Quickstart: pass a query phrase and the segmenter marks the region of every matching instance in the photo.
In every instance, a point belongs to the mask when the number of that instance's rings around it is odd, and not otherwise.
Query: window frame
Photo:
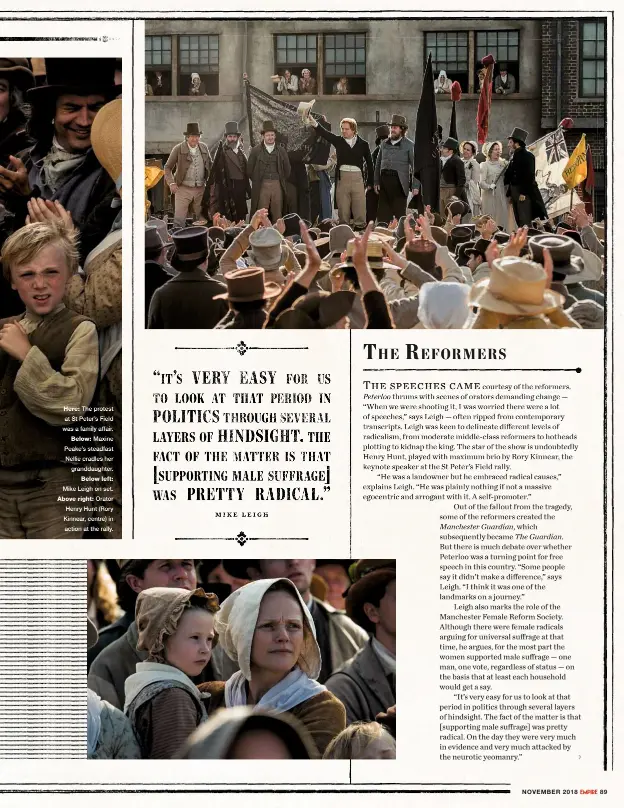
[[[607,30],[606,20],[598,19],[586,19],[579,21],[578,36],[578,50],[579,72],[578,95],[579,99],[604,99],[606,91],[606,53],[607,45],[606,36]],[[583,54],[584,42],[599,42],[604,42],[603,49],[603,57],[585,57]],[[603,38],[601,41],[597,36],[594,40],[584,38],[584,27],[591,24],[598,26],[602,26],[603,34]],[[603,75],[601,78],[596,75],[592,77],[585,75],[585,62],[590,62],[596,65],[602,63],[603,67]],[[598,82],[602,80],[603,86],[602,93],[585,94],[583,85],[585,81],[593,81],[596,91]]]
[[[449,60],[444,61],[437,59],[438,39],[439,35],[447,36],[450,34],[457,36],[454,48],[465,47],[466,51],[466,70],[452,69],[450,72],[455,74],[452,80],[458,80],[457,75],[465,76],[465,83],[459,82],[462,87],[462,92],[470,93],[471,83],[471,67],[470,63],[471,43],[472,30],[456,29],[445,30],[447,31],[433,30],[424,30],[424,50],[423,73],[426,66],[429,52],[432,51],[432,68],[434,80],[436,79],[441,69],[445,70],[450,78],[448,64],[463,64],[463,60],[455,59],[453,63]],[[436,42],[434,49],[428,45],[428,37],[435,36]],[[465,36],[465,44],[460,42],[460,35]],[[450,47],[445,43],[445,48]],[[438,65],[445,65],[439,68]]]
[[[473,33],[474,37],[474,72],[476,81],[475,85],[478,89],[478,73],[482,66],[481,58],[489,53],[493,53],[495,61],[493,80],[499,75],[500,71],[499,66],[501,62],[508,64],[509,72],[515,77],[516,87],[516,93],[521,92],[520,71],[520,59],[522,43],[520,29],[497,29],[485,30],[474,29]],[[498,56],[498,36],[501,34],[509,35],[511,33],[517,35],[517,45],[511,47],[517,47],[517,59],[512,59],[508,56],[505,58]],[[483,56],[479,57],[479,34],[486,34],[486,50]],[[487,44],[488,37],[496,34],[497,41],[495,53]],[[509,42],[507,41],[507,51],[509,48]]]
[[[349,95],[367,96],[368,92],[368,66],[367,62],[368,50],[368,31],[342,31],[322,32],[322,51],[323,55],[322,72],[322,82],[323,94],[328,95],[334,94],[325,90],[326,85],[329,81],[333,86],[343,75],[349,80],[363,81],[364,92],[350,92]],[[337,61],[335,57],[333,62],[329,62],[327,54],[332,51],[337,52],[344,52],[344,59]],[[335,41],[328,46],[329,37],[345,37],[344,46],[339,47]],[[344,66],[345,70],[332,73],[328,73],[328,65],[335,65]],[[358,65],[363,65],[363,73],[348,72],[347,67],[353,65],[356,72]],[[346,37],[355,36],[353,46],[348,46]],[[363,50],[363,60],[358,60],[357,50]],[[353,59],[347,59],[347,54],[350,50],[354,51]],[[358,44],[357,37],[363,37],[363,44]]]
[[[187,97],[188,93],[182,89],[186,80],[190,81],[190,77],[193,72],[199,73],[202,80],[207,86],[207,90],[213,88],[214,92],[207,92],[207,97],[215,97],[219,95],[220,57],[220,35],[216,33],[207,33],[203,32],[199,34],[176,34],[177,56],[177,81],[178,89],[177,96]],[[196,50],[199,59],[205,51],[209,61],[205,63],[190,61],[190,55]],[[216,69],[212,69],[214,64],[210,62],[210,54],[216,50],[217,57]],[[198,41],[197,48],[192,48],[190,41],[192,37],[197,37]],[[182,43],[185,38],[189,39],[189,48],[183,48]],[[207,48],[201,48],[201,39],[207,39]],[[184,63],[183,56],[185,52],[189,52],[189,61]],[[216,40],[216,48],[211,47],[211,43]]]

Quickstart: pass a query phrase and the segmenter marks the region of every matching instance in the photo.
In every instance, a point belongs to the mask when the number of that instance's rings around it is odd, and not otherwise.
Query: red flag
[[[477,136],[478,142],[481,146],[486,142],[489,128],[489,118],[492,100],[492,86],[493,72],[495,61],[491,54],[489,54],[483,58],[482,63],[485,68],[485,75],[481,89],[478,105],[477,118]]]

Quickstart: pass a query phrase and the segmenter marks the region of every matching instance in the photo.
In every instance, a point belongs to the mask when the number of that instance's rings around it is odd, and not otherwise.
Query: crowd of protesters
[[[121,538],[121,350],[122,274],[121,187],[122,144],[120,60],[104,58],[52,58],[44,59],[0,58],[0,376],[0,539],[55,539],[88,537]],[[65,451],[68,411],[96,419],[95,412],[106,412],[113,438],[112,465],[107,468],[107,499],[111,507],[105,529],[86,493],[69,520],[60,495],[82,483]]]
[[[88,633],[88,758],[379,759],[396,757],[396,564],[394,560],[165,560],[89,560]],[[344,606],[337,609],[327,598]]]
[[[310,165],[293,180],[295,163],[272,120],[263,122],[260,142],[245,155],[237,122],[226,123],[218,172],[196,121],[188,124],[184,142],[175,147],[164,171],[175,199],[174,222],[163,216],[151,216],[146,223],[145,314],[147,328],[602,328],[604,324],[604,224],[594,223],[582,204],[549,220],[535,177],[535,159],[526,147],[528,132],[517,127],[509,135],[506,153],[501,141],[485,143],[480,151],[474,141],[440,140],[440,192],[437,206],[422,204],[421,184],[414,170],[414,143],[407,136],[407,120],[399,114],[377,129],[376,147],[372,154],[368,142],[357,134],[357,121],[344,117],[337,135],[304,104],[301,114],[304,124],[332,148],[325,165]]]

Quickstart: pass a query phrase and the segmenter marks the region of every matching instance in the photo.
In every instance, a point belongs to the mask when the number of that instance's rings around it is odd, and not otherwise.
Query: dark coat
[[[535,179],[535,156],[523,146],[515,150],[504,174],[504,184],[509,186],[507,194],[516,204],[520,195],[525,195],[531,204],[531,219],[539,218],[546,219],[547,215],[543,200]]]
[[[227,143],[222,143],[214,154],[211,172],[207,182],[202,205],[202,214],[210,220],[217,212],[234,221],[240,217],[245,218],[246,214],[246,199],[251,197],[251,187],[248,174],[248,164],[247,159],[241,147],[236,153]],[[237,168],[243,175],[244,192],[234,186],[232,174],[238,175]]]
[[[88,649],[87,656],[87,669],[89,670],[92,663],[102,650],[113,642],[124,635],[133,621],[133,612],[126,612],[118,620],[111,624],[101,628],[98,633],[98,640],[95,646]]]
[[[351,147],[341,135],[335,134],[327,130],[320,121],[315,132],[335,146],[337,160],[335,173],[334,204],[336,208],[336,194],[340,176],[340,169],[342,165],[353,165],[360,168],[364,182],[365,187],[372,187],[374,183],[374,167],[369,144],[358,135],[355,145]]]
[[[465,167],[462,159],[457,154],[453,154],[443,166],[441,163],[441,174],[447,185],[456,186],[458,190],[465,186],[466,179],[465,174]]]
[[[252,185],[250,215],[252,216],[258,208],[259,196],[264,174],[263,165],[258,158],[264,146],[263,142],[252,148],[249,155],[247,165],[248,175],[251,180]],[[278,171],[282,193],[283,214],[287,212],[287,181],[291,172],[290,162],[285,147],[276,143],[278,167]]]
[[[170,329],[174,328],[199,329],[212,329],[227,313],[227,303],[224,299],[214,300],[214,296],[227,291],[225,285],[209,277],[203,270],[197,268],[192,270],[182,272],[169,280],[154,292],[148,315],[148,328]]]
[[[223,318],[215,327],[219,329],[262,329],[267,319],[267,310],[263,308],[242,312],[228,311]]]
[[[327,688],[339,698],[345,706],[347,715],[347,725],[357,721],[374,722],[377,714],[385,711],[396,703],[396,695],[372,646],[372,640],[338,671],[331,676],[326,683]]]
[[[151,260],[145,260],[145,308],[146,326],[147,324],[148,316],[150,305],[154,292],[172,278],[172,275],[167,272],[158,262]]]

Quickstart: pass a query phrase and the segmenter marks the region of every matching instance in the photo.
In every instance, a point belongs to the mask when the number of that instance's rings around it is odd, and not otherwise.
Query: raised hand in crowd
[[[575,227],[580,230],[589,225],[590,223],[589,217],[587,213],[583,204],[575,206],[571,213],[571,219]]]
[[[335,292],[341,291],[344,285],[345,275],[343,271],[335,268],[330,274],[331,288],[332,293]]]
[[[49,221],[60,219],[67,230],[73,230],[74,228],[71,214],[58,200],[52,201],[39,198],[31,198],[27,204],[28,214],[26,218],[26,224]]]
[[[432,226],[435,220],[435,214],[431,211],[431,207],[432,206],[428,205],[425,208],[425,215],[430,223]]]
[[[367,260],[367,247],[369,239],[374,227],[374,222],[370,222],[362,235],[355,237],[354,242],[352,261],[358,277],[358,281],[363,296],[369,292],[374,291],[382,292],[374,275],[371,270]]]
[[[528,238],[528,227],[525,225],[517,230],[510,238],[508,243],[504,246],[503,253],[504,257],[512,256],[519,257],[521,252],[526,245]]]
[[[25,165],[21,159],[11,155],[9,157],[10,168],[6,167],[0,166],[0,187],[5,190],[14,192],[21,195],[25,196],[30,193],[30,188],[28,178],[28,173]]]
[[[32,347],[27,335],[19,322],[9,322],[2,326],[0,330],[0,348],[2,349],[12,357],[20,361],[24,360]]]
[[[398,253],[392,248],[388,242],[382,240],[382,250],[384,254],[388,259],[390,263],[396,266],[400,269],[404,269],[407,265],[408,261],[406,257]],[[406,233],[406,242],[410,241],[409,240]]]
[[[431,224],[428,218],[424,215],[420,215],[417,220],[420,231],[423,238],[429,241],[434,241],[431,230]],[[407,219],[406,218],[405,228],[406,236],[406,242],[415,236]]]
[[[492,266],[493,261],[499,258],[501,254],[499,246],[497,240],[491,240],[490,243],[485,252],[485,260],[488,265]]]
[[[543,264],[547,277],[546,288],[551,288],[554,266],[551,254],[549,248],[543,247]]]
[[[261,208],[256,210],[251,219],[250,224],[255,230],[259,229],[262,226],[266,226],[266,220],[268,220],[268,210],[265,208]]]
[[[493,218],[489,218],[484,225],[482,229],[482,234],[483,238],[487,240],[491,240],[494,234],[497,230],[498,226],[496,222]]]
[[[276,229],[283,235],[285,231],[286,227],[283,218],[279,218],[276,222],[275,225],[275,229]]]

